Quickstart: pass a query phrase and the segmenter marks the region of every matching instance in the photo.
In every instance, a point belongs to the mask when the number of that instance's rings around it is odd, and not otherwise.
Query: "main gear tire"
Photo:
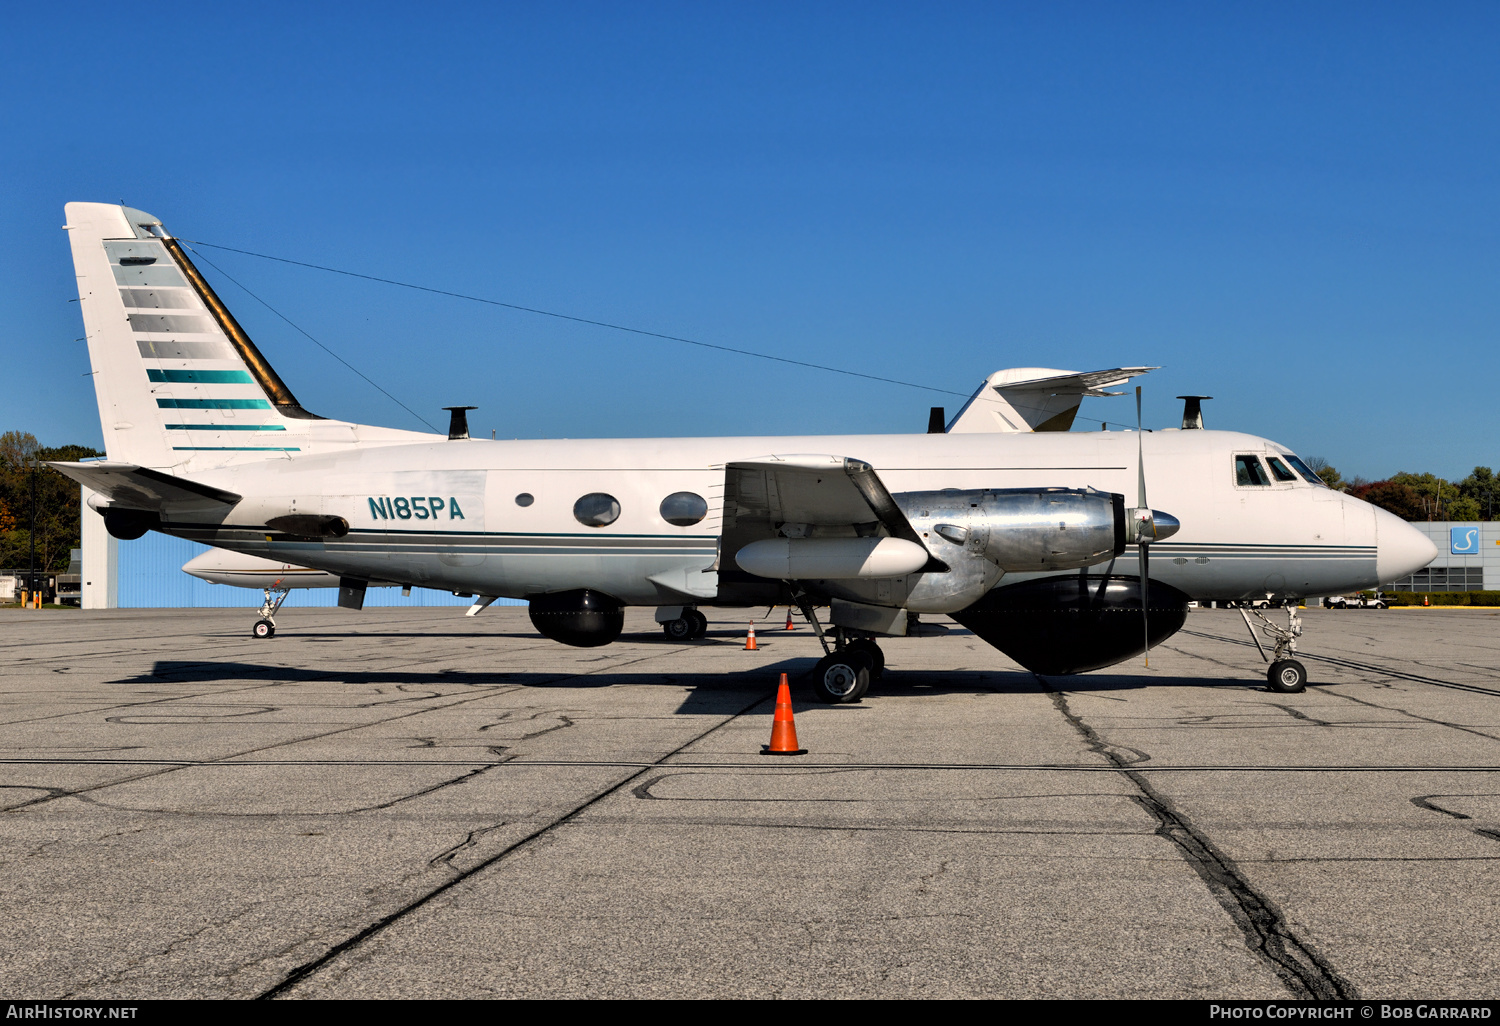
[[[812,689],[818,699],[828,704],[849,704],[859,702],[869,689],[873,661],[867,652],[852,647],[842,649],[824,657],[815,667],[812,674]]]
[[[873,639],[861,638],[850,642],[846,649],[863,652],[871,658],[871,674],[872,680],[877,680],[884,676],[886,665],[885,655],[878,645]]]

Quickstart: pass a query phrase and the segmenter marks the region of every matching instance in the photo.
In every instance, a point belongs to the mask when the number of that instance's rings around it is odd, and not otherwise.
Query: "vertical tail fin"
[[[427,440],[428,434],[367,428],[321,418],[304,410],[160,220],[142,211],[114,204],[68,203],[65,209],[102,426],[109,459],[148,467],[210,466],[367,444]]]

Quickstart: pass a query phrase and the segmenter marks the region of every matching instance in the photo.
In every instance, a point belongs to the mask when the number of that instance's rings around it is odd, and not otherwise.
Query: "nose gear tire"
[[[1289,659],[1272,662],[1267,672],[1268,684],[1271,691],[1282,693],[1297,693],[1306,690],[1307,676],[1305,668],[1299,661]]]

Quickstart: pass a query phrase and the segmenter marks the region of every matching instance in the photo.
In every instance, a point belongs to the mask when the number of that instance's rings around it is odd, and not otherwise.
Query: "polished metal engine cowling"
[[[947,562],[963,556],[984,558],[1008,573],[1056,571],[1088,567],[1123,553],[1127,542],[1127,519],[1123,496],[1091,489],[1051,488],[1043,489],[1000,489],[898,493],[893,497],[934,556]]]

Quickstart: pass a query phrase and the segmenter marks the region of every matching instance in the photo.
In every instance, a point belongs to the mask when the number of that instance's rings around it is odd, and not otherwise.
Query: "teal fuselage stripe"
[[[235,370],[172,370],[148,369],[148,379],[153,382],[172,383],[235,384],[254,384],[253,380],[248,372]]]
[[[169,430],[218,431],[286,431],[285,425],[242,425],[220,424],[167,424],[164,429]]]
[[[243,446],[242,446],[174,446],[172,451],[259,451],[292,452],[301,451],[298,447]]]
[[[267,400],[245,399],[157,399],[158,408],[167,409],[191,409],[195,410],[214,409],[258,409],[271,410],[271,405]]]

